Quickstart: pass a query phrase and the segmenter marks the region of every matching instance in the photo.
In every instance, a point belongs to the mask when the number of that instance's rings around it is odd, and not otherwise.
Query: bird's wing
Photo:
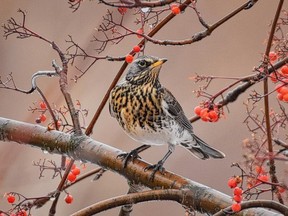
[[[112,117],[116,117],[116,113],[114,112],[111,104],[112,102],[111,103],[112,98],[111,100],[112,95],[111,97],[112,92],[111,91],[109,98],[108,105],[109,103],[109,112]]]
[[[163,99],[165,104],[162,105],[166,106],[166,108],[168,112],[168,114],[176,120],[176,122],[178,122],[180,126],[181,126],[185,127],[183,128],[193,133],[193,128],[190,122],[185,115],[183,110],[180,104],[179,103],[169,90],[165,88],[162,89],[163,93]]]

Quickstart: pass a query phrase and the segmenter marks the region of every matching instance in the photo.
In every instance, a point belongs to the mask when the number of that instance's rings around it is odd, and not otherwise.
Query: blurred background
[[[259,65],[265,49],[265,41],[268,35],[270,23],[274,16],[278,1],[259,1],[252,9],[244,11],[214,31],[212,35],[197,43],[185,46],[160,46],[147,43],[145,54],[168,58],[168,62],[163,65],[160,77],[162,84],[171,90],[182,106],[187,116],[192,118],[194,107],[200,103],[201,99],[195,97],[192,91],[200,87],[188,78],[196,75],[233,76],[241,77],[251,74],[253,67]],[[243,103],[247,97],[249,91],[226,109],[226,118],[216,123],[207,123],[200,121],[193,123],[195,133],[210,144],[226,153],[226,159],[201,161],[193,157],[180,146],[164,165],[166,169],[231,195],[232,191],[227,186],[227,181],[230,176],[240,174],[238,170],[230,167],[232,163],[242,160],[242,140],[251,136],[243,121],[247,115]],[[19,8],[27,12],[26,24],[31,29],[50,40],[55,42],[64,50],[69,46],[65,42],[70,34],[81,47],[95,55],[94,46],[90,42],[108,7],[95,1],[84,1],[79,10],[73,13],[66,1],[20,0],[2,0],[0,10],[0,22],[2,26],[11,17],[21,21],[21,14],[16,12]],[[43,196],[56,188],[60,179],[51,179],[53,172],[46,171],[43,178],[39,179],[39,169],[32,165],[33,161],[46,158],[60,162],[60,156],[45,154],[37,148],[6,142],[0,144],[0,195],[11,191],[18,192],[28,197]],[[0,74],[3,80],[12,71],[14,80],[20,89],[30,89],[32,74],[40,70],[53,70],[51,63],[54,58],[59,62],[58,56],[46,42],[33,38],[19,40],[13,35],[7,39],[0,37]],[[82,107],[90,111],[85,121],[85,126],[87,126],[122,62],[98,61],[77,83],[70,81],[70,89],[73,99],[81,102]],[[68,205],[61,199],[58,204],[56,215],[68,215],[95,202],[127,193],[128,187],[125,179],[117,174],[107,171],[101,179],[94,182],[88,179],[69,189],[74,198],[73,204]],[[34,124],[38,114],[28,112],[29,107],[39,103],[41,97],[36,93],[28,95],[0,88],[0,116]],[[92,138],[125,151],[129,151],[139,145],[124,134],[115,120],[110,117],[107,104],[95,127]],[[203,29],[199,24],[194,12],[190,9],[175,18],[155,36],[159,39],[178,40],[188,38],[193,34]],[[239,0],[198,1],[198,9],[207,23],[212,24],[245,2]],[[149,215],[184,215],[184,210],[179,204],[171,202],[150,202],[135,205],[132,215],[143,216],[149,211]],[[49,100],[58,107],[65,104],[59,89],[57,78],[41,78],[36,81]],[[100,55],[124,56],[141,40],[133,35],[117,45],[110,46]],[[141,154],[143,159],[152,163],[156,162],[167,152],[167,146],[151,148]],[[209,91],[212,95],[227,85],[229,81],[217,80],[210,85]],[[32,211],[32,215],[47,215],[51,202],[42,208]],[[118,215],[119,208],[98,214],[105,216]],[[135,19],[132,10],[125,15],[125,22],[130,23]],[[0,202],[0,210],[6,210],[10,208],[4,197]],[[88,66],[89,62],[84,62],[76,61],[78,67],[84,69]],[[71,78],[79,72],[72,66],[69,71]],[[94,169],[96,165],[88,164],[86,170]],[[119,14],[116,8],[108,8],[113,12]],[[251,89],[262,89],[260,84]]]

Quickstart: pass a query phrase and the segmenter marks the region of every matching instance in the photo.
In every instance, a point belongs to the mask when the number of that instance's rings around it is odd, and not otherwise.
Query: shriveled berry
[[[39,118],[38,118],[34,121],[38,124],[40,124],[41,123],[41,119]]]
[[[45,122],[47,118],[45,114],[41,114],[39,117],[41,121],[41,122]]]
[[[125,60],[127,63],[131,63],[133,61],[134,57],[132,55],[128,54],[125,58]]]
[[[17,212],[16,216],[27,216],[27,212],[23,209],[21,210],[18,212]]]
[[[42,110],[46,110],[47,108],[47,107],[44,101],[41,101],[39,105]]]
[[[118,12],[122,15],[123,15],[127,12],[127,8],[123,7],[119,7],[118,10]]]

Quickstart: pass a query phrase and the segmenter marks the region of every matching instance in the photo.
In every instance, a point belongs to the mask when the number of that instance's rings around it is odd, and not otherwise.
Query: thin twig
[[[275,162],[273,158],[273,144],[270,119],[270,114],[269,97],[268,93],[269,91],[268,82],[268,78],[266,77],[263,82],[264,94],[264,104],[265,116],[266,130],[268,147],[269,155],[269,165],[270,169],[269,172],[271,176],[271,179],[273,183],[279,183],[278,179],[276,175],[276,169]],[[279,0],[279,2],[271,28],[269,38],[267,44],[265,53],[264,66],[264,71],[268,71],[268,58],[269,54],[272,44],[277,24],[281,11],[284,1],[285,0]],[[281,195],[277,190],[276,194],[280,203],[284,203],[283,199]],[[275,191],[276,187],[272,185],[272,192]]]

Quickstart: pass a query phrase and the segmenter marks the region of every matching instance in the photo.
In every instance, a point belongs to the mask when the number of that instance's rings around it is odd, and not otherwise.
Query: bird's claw
[[[156,173],[158,171],[162,174],[164,173],[165,169],[163,166],[163,164],[160,160],[157,164],[147,166],[144,170],[145,172],[149,170],[153,170],[149,179],[151,180],[149,181],[153,181]]]
[[[126,168],[129,160],[130,160],[131,157],[132,159],[132,163],[136,158],[140,158],[138,154],[138,151],[136,150],[132,150],[131,152],[127,153],[123,153],[118,155],[117,158],[121,158],[124,162],[123,167]]]

